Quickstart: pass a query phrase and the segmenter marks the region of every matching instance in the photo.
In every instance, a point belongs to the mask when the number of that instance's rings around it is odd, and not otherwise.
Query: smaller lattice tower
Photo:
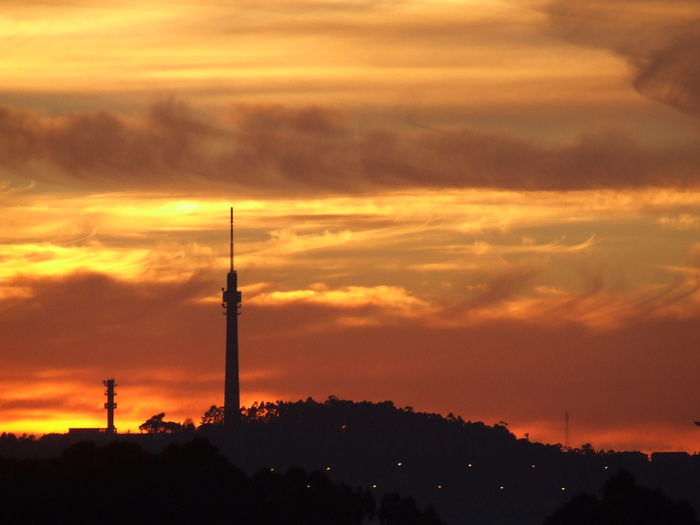
[[[107,397],[107,401],[104,406],[107,411],[107,423],[106,434],[116,434],[116,429],[114,425],[114,411],[117,407],[117,404],[114,399],[116,395],[115,388],[117,386],[114,379],[108,379],[103,382],[107,389],[105,393]]]

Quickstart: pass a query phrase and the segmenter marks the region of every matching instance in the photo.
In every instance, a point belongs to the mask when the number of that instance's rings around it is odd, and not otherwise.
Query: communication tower
[[[234,264],[233,207],[230,211],[230,267],[227,277],[227,288],[222,288],[223,296],[222,306],[226,317],[226,353],[225,376],[224,409],[224,424],[228,426],[235,424],[240,419],[240,396],[239,373],[238,340],[238,318],[240,314],[242,295],[237,286],[237,275]]]
[[[107,423],[106,434],[116,434],[116,429],[114,425],[114,411],[117,407],[117,403],[113,400],[116,395],[115,388],[117,386],[114,379],[108,379],[103,382],[107,389],[105,393],[107,397],[107,403],[105,403],[104,408],[107,409]]]

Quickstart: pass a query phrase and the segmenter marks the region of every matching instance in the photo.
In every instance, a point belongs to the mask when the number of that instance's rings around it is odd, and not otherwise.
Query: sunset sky
[[[700,13],[696,0],[391,0],[255,0],[3,0],[0,29],[0,431],[39,434],[106,425],[102,380],[117,379],[116,427],[131,432],[155,413],[166,412],[167,421],[199,420],[210,405],[223,403],[224,335],[221,296],[228,269],[229,207],[235,207],[236,264],[243,301],[240,329],[241,399],[246,406],[258,401],[338,398],[381,401],[492,424],[504,421],[517,436],[548,443],[565,443],[564,413],[570,414],[570,445],[623,450],[700,450],[700,329]]]

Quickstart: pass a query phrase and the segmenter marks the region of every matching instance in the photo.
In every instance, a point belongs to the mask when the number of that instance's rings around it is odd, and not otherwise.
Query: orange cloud
[[[684,212],[676,217],[662,217],[658,220],[662,226],[667,228],[679,230],[691,230],[700,228],[700,217],[691,215]]]

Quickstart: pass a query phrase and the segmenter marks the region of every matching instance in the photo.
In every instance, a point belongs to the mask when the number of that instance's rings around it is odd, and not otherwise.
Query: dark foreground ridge
[[[217,410],[209,410],[198,429],[162,422],[163,413],[150,419],[149,434],[123,434],[112,438],[122,442],[135,442],[149,453],[170,457],[194,438],[204,438],[215,445],[231,464],[233,480],[251,477],[249,481],[293,471],[302,481],[313,475],[335,485],[340,492],[359,501],[369,501],[369,495],[384,514],[364,515],[365,523],[431,523],[439,521],[392,521],[387,509],[401,510],[425,520],[438,520],[431,509],[433,505],[438,516],[451,525],[538,525],[581,493],[595,494],[622,468],[642,487],[660,491],[673,502],[685,500],[691,503],[680,507],[690,521],[663,521],[669,524],[695,524],[694,509],[700,507],[700,456],[684,454],[653,454],[651,459],[639,452],[594,451],[589,445],[570,450],[516,438],[503,423],[491,426],[457,417],[415,412],[409,408],[397,408],[391,403],[350,402],[332,397],[322,403],[312,401],[261,403],[241,411],[240,423],[233,429],[216,423]],[[70,443],[71,435],[48,435],[39,440],[0,438],[0,457],[56,456]],[[196,486],[174,490],[193,493],[211,485],[204,475],[187,474]],[[221,492],[220,482],[209,488],[212,498],[241,504],[237,495]],[[208,458],[202,472],[224,468]],[[99,472],[105,478],[114,475],[107,466]],[[298,523],[342,523],[346,521],[313,522],[307,519]],[[239,523],[278,523],[271,519],[263,522],[243,521]],[[559,521],[551,523],[585,523],[578,521]],[[129,484],[125,473],[121,486]],[[149,484],[161,484],[146,476]],[[108,441],[108,435],[97,438]]]
[[[573,525],[577,524],[620,525],[628,524],[641,525],[693,525],[697,523],[695,510],[686,501],[674,502],[659,490],[638,486],[630,473],[621,469],[617,474],[608,480],[602,489],[600,498],[584,492],[577,495],[562,508],[545,520],[544,525]]]
[[[188,523],[270,525],[358,525],[377,518],[383,523],[430,525],[442,524],[431,507],[421,512],[412,499],[391,494],[383,498],[378,509],[373,492],[331,481],[325,473],[318,471],[309,473],[299,468],[292,468],[283,473],[268,469],[260,470],[249,478],[222,455],[206,439],[197,438],[186,444],[171,444],[160,454],[146,452],[136,443],[114,441],[103,446],[82,442],[68,447],[59,458],[0,460],[0,520],[4,523],[44,523],[183,524]]]

